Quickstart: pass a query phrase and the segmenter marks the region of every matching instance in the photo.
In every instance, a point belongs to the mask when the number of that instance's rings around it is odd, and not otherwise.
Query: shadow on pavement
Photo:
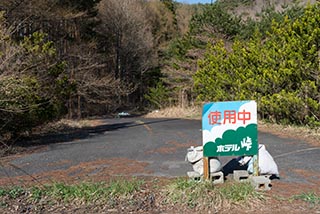
[[[138,123],[139,118],[136,118],[136,120],[126,122],[109,124],[105,124],[92,127],[74,128],[69,128],[60,131],[63,133],[58,133],[38,134],[23,138],[19,140],[15,143],[16,146],[25,147],[29,147],[39,145],[47,145],[55,143],[67,142],[75,140],[84,139],[90,138],[95,136],[104,134],[106,132],[116,131],[116,130],[134,127],[144,125],[178,120],[180,119],[155,119],[151,121],[144,122],[142,121]]]

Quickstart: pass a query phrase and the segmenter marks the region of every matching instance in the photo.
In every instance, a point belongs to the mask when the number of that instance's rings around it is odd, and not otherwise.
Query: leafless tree
[[[25,127],[39,123],[43,118],[40,112],[44,112],[55,105],[58,98],[56,81],[63,77],[63,73],[50,74],[60,62],[56,58],[54,49],[52,43],[44,39],[45,35],[40,33],[33,34],[32,36],[27,37],[23,40],[18,42],[12,39],[12,33],[14,28],[8,24],[2,14],[0,14],[0,124],[2,124],[0,128],[0,133],[5,130],[18,132]]]
[[[155,63],[153,38],[150,25],[146,16],[146,5],[143,1],[137,0],[125,0],[121,1],[115,0],[102,0],[98,6],[98,17],[101,21],[101,23],[96,30],[99,34],[105,37],[107,41],[104,47],[107,53],[106,57],[112,59],[113,69],[115,78],[120,80],[122,85],[123,84],[129,83],[137,88],[141,88],[143,84],[141,81],[145,72],[152,67]]]
[[[110,73],[108,64],[103,60],[97,49],[97,45],[95,41],[83,42],[79,44],[71,46],[66,56],[68,59],[68,68],[70,75],[70,81],[74,83],[76,87],[74,92],[70,96],[68,103],[69,111],[69,117],[72,118],[75,109],[77,113],[77,118],[81,118],[83,110],[88,114],[88,110],[95,106],[96,111],[91,113],[99,114],[107,111],[118,107],[114,101],[115,98],[131,92],[134,88],[129,85],[124,85],[120,84],[120,80],[115,78],[111,71]]]
[[[154,39],[156,44],[160,49],[167,45],[167,43],[177,35],[177,30],[174,23],[175,19],[174,14],[160,1],[151,1],[147,3],[147,18],[149,22],[152,27],[152,31]]]

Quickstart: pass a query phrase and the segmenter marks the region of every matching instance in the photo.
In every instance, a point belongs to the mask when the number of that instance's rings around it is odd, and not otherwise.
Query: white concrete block
[[[220,184],[224,183],[224,176],[223,172],[219,171],[220,172],[211,173],[210,175],[211,181],[212,179],[213,184]]]
[[[234,170],[233,173],[233,177],[236,182],[238,182],[247,181],[247,180],[249,177],[249,173],[245,170]]]
[[[271,181],[268,176],[250,176],[249,180],[256,190],[271,190]]]

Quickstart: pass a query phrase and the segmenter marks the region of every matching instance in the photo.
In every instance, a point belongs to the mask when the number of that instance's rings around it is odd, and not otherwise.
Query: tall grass
[[[320,195],[317,194],[313,192],[307,192],[309,193],[304,193],[297,195],[293,196],[293,199],[299,199],[312,204],[316,205],[320,205]]]
[[[134,179],[130,180],[118,179],[120,180],[113,180],[107,184],[103,182],[97,183],[83,183],[70,185],[62,183],[56,183],[39,187],[35,186],[30,188],[14,187],[4,188],[0,188],[0,197],[8,197],[14,199],[22,196],[26,196],[34,201],[39,201],[44,198],[50,198],[50,200],[67,202],[76,201],[87,203],[100,201],[103,202],[111,199],[117,197],[124,197],[128,196],[136,191],[139,191],[142,184],[143,184],[143,180]]]
[[[245,204],[253,200],[259,200],[263,199],[263,195],[255,190],[253,186],[249,183],[229,183],[222,185],[217,186],[212,184],[212,182],[199,182],[187,179],[180,178],[169,184],[164,190],[166,197],[165,203],[178,204],[183,204],[191,208],[200,207],[206,207],[210,209],[217,210],[223,206],[229,206],[234,203],[241,204],[239,203]]]
[[[211,210],[217,212],[231,208],[235,205],[246,206],[255,201],[261,200],[263,197],[262,193],[256,192],[250,183],[236,183],[228,182],[222,185],[214,185],[210,182],[199,182],[184,178],[178,178],[156,188],[148,190],[152,193],[150,198],[146,198],[142,189],[144,181],[139,179],[133,179],[129,180],[121,179],[116,179],[107,183],[84,183],[68,185],[63,183],[57,183],[36,187],[24,188],[20,187],[0,188],[0,199],[4,199],[0,206],[8,207],[12,201],[7,199],[17,199],[31,202],[36,206],[38,204],[42,206],[50,206],[50,204],[79,205],[92,205],[96,206],[101,205],[117,209],[117,205],[121,204],[136,205],[140,207],[133,209],[139,209],[150,202],[157,200],[159,207],[184,207],[188,209],[203,210],[201,211]]]

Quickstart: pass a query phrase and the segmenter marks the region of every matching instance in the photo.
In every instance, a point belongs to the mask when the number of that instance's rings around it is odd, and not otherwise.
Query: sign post
[[[254,165],[258,166],[258,157],[257,159],[258,151],[257,126],[257,105],[255,101],[232,101],[228,102],[216,102],[208,103],[203,106],[202,119],[203,152],[204,160],[204,178],[209,179],[209,164],[205,164],[209,157],[226,156],[254,156],[255,161]],[[254,175],[258,175],[258,170],[256,166],[254,169]]]

